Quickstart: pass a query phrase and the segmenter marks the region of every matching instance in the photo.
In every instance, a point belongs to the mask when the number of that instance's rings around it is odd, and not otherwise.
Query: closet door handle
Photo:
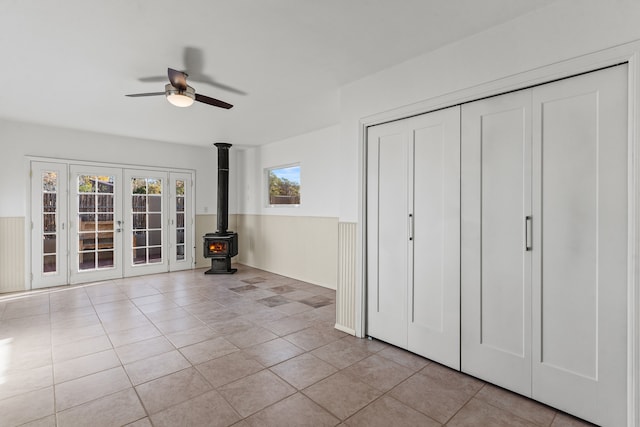
[[[532,249],[532,216],[526,216],[525,219],[525,251],[531,251]]]
[[[414,227],[413,220],[413,214],[410,213],[409,216],[409,240],[412,241],[413,239],[413,225]]]

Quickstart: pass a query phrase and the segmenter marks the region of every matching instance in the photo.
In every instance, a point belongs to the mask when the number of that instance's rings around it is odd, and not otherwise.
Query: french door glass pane
[[[185,242],[184,238],[185,232],[185,223],[184,219],[185,211],[185,180],[176,180],[176,186],[175,190],[176,198],[176,216],[175,220],[176,224],[176,260],[180,261],[185,259]]]
[[[43,227],[44,233],[55,233],[56,231],[56,214],[54,213],[43,213]]]
[[[100,232],[102,233],[98,233],[98,245],[100,249],[114,249],[114,233],[112,232]]]
[[[114,268],[115,250],[113,242],[114,224],[114,186],[115,176],[78,175],[77,187],[78,207],[77,217],[78,231],[78,269],[84,271]]]
[[[162,248],[158,246],[159,247],[150,247],[148,252],[149,256],[149,263],[155,263],[162,262]]]
[[[146,229],[146,223],[147,225],[146,217],[147,219],[147,214],[133,214],[132,217],[133,230],[142,229]]]
[[[146,256],[147,252],[146,248],[145,248],[140,249],[138,248],[133,250],[133,262],[135,265],[146,264]]]
[[[45,255],[43,258],[43,273],[46,273],[55,272],[57,268],[56,255]]]
[[[138,265],[150,264],[162,262],[162,185],[162,179],[154,178],[137,178],[131,178],[131,191],[132,211],[131,215],[132,229],[132,265]]]
[[[42,258],[42,273],[52,273],[57,272],[57,227],[58,207],[57,203],[58,179],[57,173],[52,171],[44,171],[42,174],[42,211],[41,215],[42,223],[42,237],[43,241]]]

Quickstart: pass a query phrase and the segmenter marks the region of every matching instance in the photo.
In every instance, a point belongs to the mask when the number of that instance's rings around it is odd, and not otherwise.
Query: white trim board
[[[361,118],[359,122],[358,160],[360,173],[358,187],[360,194],[358,210],[358,238],[356,250],[356,260],[358,264],[356,272],[355,331],[357,337],[365,336],[366,296],[366,211],[366,143],[367,127],[420,114],[532,86],[623,63],[628,63],[629,76],[628,87],[629,110],[628,137],[629,154],[628,209],[629,226],[628,251],[628,335],[627,414],[628,426],[640,427],[640,116],[640,41],[634,41],[520,73],[471,87],[465,88],[402,107]]]

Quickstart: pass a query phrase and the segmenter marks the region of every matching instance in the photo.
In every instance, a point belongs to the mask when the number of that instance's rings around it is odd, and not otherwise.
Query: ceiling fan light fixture
[[[170,84],[165,84],[165,92],[167,100],[173,105],[179,107],[186,107],[190,106],[194,103],[195,97],[195,90],[191,86],[187,86],[185,90],[181,90],[175,87]]]

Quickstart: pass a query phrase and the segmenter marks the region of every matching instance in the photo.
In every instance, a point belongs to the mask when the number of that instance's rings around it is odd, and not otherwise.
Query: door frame
[[[191,198],[187,201],[189,215],[188,220],[191,228],[188,239],[193,245],[187,247],[187,256],[190,261],[191,270],[195,268],[196,255],[195,238],[195,205],[196,173],[195,169],[191,169],[130,164],[98,162],[82,160],[34,156],[25,156],[25,163],[27,182],[26,214],[25,227],[25,289],[31,290],[33,281],[32,250],[33,251],[31,221],[34,208],[31,201],[31,178],[30,173],[33,162],[61,164],[65,166],[69,177],[71,165],[94,167],[120,168],[123,172],[127,170],[142,170],[166,173],[167,177],[173,173],[191,176]],[[169,239],[165,239],[165,252],[169,254]],[[66,209],[68,213],[70,200],[67,196]],[[67,286],[70,282],[70,274],[67,270]],[[165,203],[165,210],[169,213],[169,204]],[[167,272],[172,271],[169,266]],[[122,277],[127,277],[124,272]]]
[[[463,88],[457,91],[359,119],[358,156],[359,178],[358,223],[357,227],[355,287],[355,336],[364,337],[366,332],[366,305],[367,261],[366,257],[367,203],[366,175],[367,171],[367,127],[430,112],[480,99],[534,86],[623,63],[628,63],[628,151],[629,155],[628,186],[628,219],[629,235],[628,239],[627,306],[627,416],[628,426],[640,426],[640,116],[640,41],[636,41],[558,62],[475,86]]]

